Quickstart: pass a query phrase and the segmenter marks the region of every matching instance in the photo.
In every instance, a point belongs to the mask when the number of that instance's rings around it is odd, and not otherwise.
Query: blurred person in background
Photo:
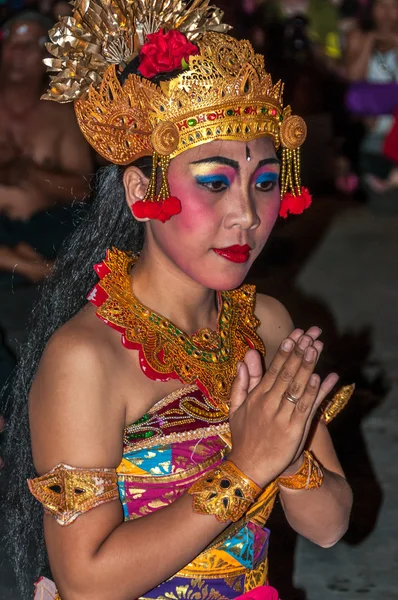
[[[62,0],[59,1],[55,1],[52,6],[52,16],[54,20],[54,21],[58,21],[60,17],[66,16],[70,16],[72,13],[72,8],[68,1]]]
[[[346,61],[348,78],[353,82],[362,81],[379,84],[390,84],[398,81],[398,0],[373,0],[369,4],[367,17],[358,28],[353,31],[348,38]],[[360,169],[370,201],[393,200],[397,193],[398,179],[395,164],[383,154],[383,148],[386,138],[393,126],[393,114],[364,120],[366,131],[361,146]]]
[[[310,48],[317,56],[319,60],[326,62],[329,67],[335,68],[334,60],[341,58],[339,23],[339,3],[331,0],[271,0],[262,3],[265,14],[265,21],[269,23],[279,23],[284,28],[284,37],[289,39],[293,37],[295,41],[293,51]]]
[[[344,65],[342,59],[345,42],[345,32],[354,26],[357,7],[355,0],[350,1],[314,0],[268,0],[262,4],[262,18],[257,19],[258,23],[262,21],[264,28],[265,52],[270,69],[286,82],[286,88],[290,93],[288,100],[298,108],[299,112],[310,118],[309,125],[310,137],[307,150],[311,147],[311,152],[320,152],[323,157],[320,168],[316,175],[310,167],[310,158],[308,166],[312,178],[311,185],[320,188],[331,184],[333,179],[337,188],[351,191],[358,184],[358,179],[351,171],[350,161],[346,156],[346,146],[347,116],[344,105],[345,88]],[[303,160],[305,164],[306,157],[304,152]]]
[[[77,211],[89,190],[89,178],[92,171],[91,152],[79,130],[71,107],[40,101],[45,84],[45,67],[43,63],[48,26],[52,23],[38,13],[26,12],[17,15],[5,23],[2,29],[3,37],[0,68],[0,302],[2,307],[0,325],[5,331],[7,341],[12,345],[21,339],[35,290],[29,283],[41,280],[47,273],[64,239],[73,229]]]

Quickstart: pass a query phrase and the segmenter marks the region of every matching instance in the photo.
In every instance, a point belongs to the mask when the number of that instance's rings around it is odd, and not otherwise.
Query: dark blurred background
[[[264,57],[275,82],[280,78],[285,82],[285,99],[308,123],[308,138],[302,152],[303,182],[315,196],[312,207],[301,216],[280,221],[248,278],[261,292],[274,295],[286,305],[298,326],[319,325],[323,330],[326,349],[320,367],[322,374],[336,368],[343,384],[357,382],[356,393],[350,404],[331,427],[338,453],[356,495],[350,529],[342,542],[326,551],[298,538],[288,529],[279,506],[271,519],[270,582],[279,589],[282,600],[354,600],[361,598],[392,600],[398,599],[398,509],[395,500],[398,490],[398,476],[395,457],[398,449],[398,371],[397,367],[398,307],[398,0],[220,0],[215,3],[226,12],[225,21],[234,25],[233,34],[249,39]],[[77,127],[72,106],[39,101],[48,81],[41,61],[45,56],[46,32],[60,15],[71,15],[71,6],[63,0],[0,0],[0,347],[0,385],[10,381],[27,333],[29,314],[41,280],[49,273],[61,244],[85,212],[90,210],[91,176],[104,162],[88,148]],[[18,600],[11,568],[4,554],[0,571],[0,599]]]

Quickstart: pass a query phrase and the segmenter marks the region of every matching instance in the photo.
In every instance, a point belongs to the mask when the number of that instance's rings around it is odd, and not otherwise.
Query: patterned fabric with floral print
[[[139,518],[170,504],[187,491],[193,482],[222,461],[229,449],[225,439],[229,432],[228,422],[224,415],[217,412],[198,388],[192,385],[171,394],[159,402],[143,417],[125,429],[123,461],[117,469],[119,490],[125,521]],[[265,586],[262,598],[267,598],[272,589],[267,586],[267,558],[269,531],[255,520],[244,519],[230,527],[201,554],[177,574],[144,595],[141,599],[159,599],[231,600],[260,586]]]

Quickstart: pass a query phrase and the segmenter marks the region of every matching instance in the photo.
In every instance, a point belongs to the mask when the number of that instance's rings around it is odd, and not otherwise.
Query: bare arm
[[[337,457],[327,428],[324,423],[319,423],[313,439],[309,447],[322,465],[324,473],[324,481],[320,488],[312,490],[291,490],[280,486],[280,498],[289,524],[300,534],[323,547],[329,547],[338,542],[347,530],[352,503],[352,491],[345,477]],[[294,474],[300,467],[303,459],[301,458],[287,470],[284,475]]]
[[[346,54],[346,74],[348,79],[353,82],[366,79],[369,61],[373,52],[375,41],[375,37],[372,32],[365,34],[356,29],[348,36]]]
[[[347,529],[352,502],[352,493],[337,457],[329,434],[325,425],[321,422],[317,428],[309,447],[324,468],[324,481],[322,486],[315,490],[291,490],[281,487],[280,492],[281,501],[288,521],[292,527],[300,534],[321,546],[328,547],[336,543],[344,534]],[[267,349],[267,366],[273,357],[282,339],[290,335],[293,329],[292,321],[286,309],[276,300],[259,295],[257,314],[261,321],[260,334],[263,338]],[[300,455],[282,475],[289,475],[293,474],[301,467],[304,455]],[[316,341],[315,346],[319,355],[323,348],[322,342]],[[316,338],[316,334],[309,330],[312,336]]]
[[[73,524],[62,529],[51,516],[45,516],[45,537],[52,570],[62,598],[69,600],[109,600],[129,600],[140,596],[174,574],[202,551],[226,527],[211,516],[203,516],[193,512],[191,496],[185,495],[171,505],[135,521],[123,522],[121,504],[117,501],[103,505],[83,515]],[[95,342],[82,343],[74,337],[59,335],[53,339],[46,351],[31,393],[30,408],[33,451],[36,468],[41,475],[60,462],[87,468],[102,467],[115,468],[122,460],[122,435],[124,424],[124,408],[110,388],[107,357],[95,347]]]

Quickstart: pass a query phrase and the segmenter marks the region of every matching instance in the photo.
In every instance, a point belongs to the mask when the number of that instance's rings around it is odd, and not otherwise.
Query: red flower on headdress
[[[143,77],[150,79],[160,73],[169,72],[182,67],[183,58],[188,63],[189,56],[198,54],[199,50],[198,47],[191,43],[186,36],[177,30],[170,30],[165,32],[164,28],[155,33],[148,34],[146,43],[142,47],[140,51],[140,60],[139,71]]]
[[[294,214],[296,215],[301,214],[311,205],[312,201],[312,196],[307,188],[302,187],[301,190],[295,189],[296,196],[291,192],[287,192],[283,197],[281,203],[279,214],[282,218],[287,218],[289,214]]]

